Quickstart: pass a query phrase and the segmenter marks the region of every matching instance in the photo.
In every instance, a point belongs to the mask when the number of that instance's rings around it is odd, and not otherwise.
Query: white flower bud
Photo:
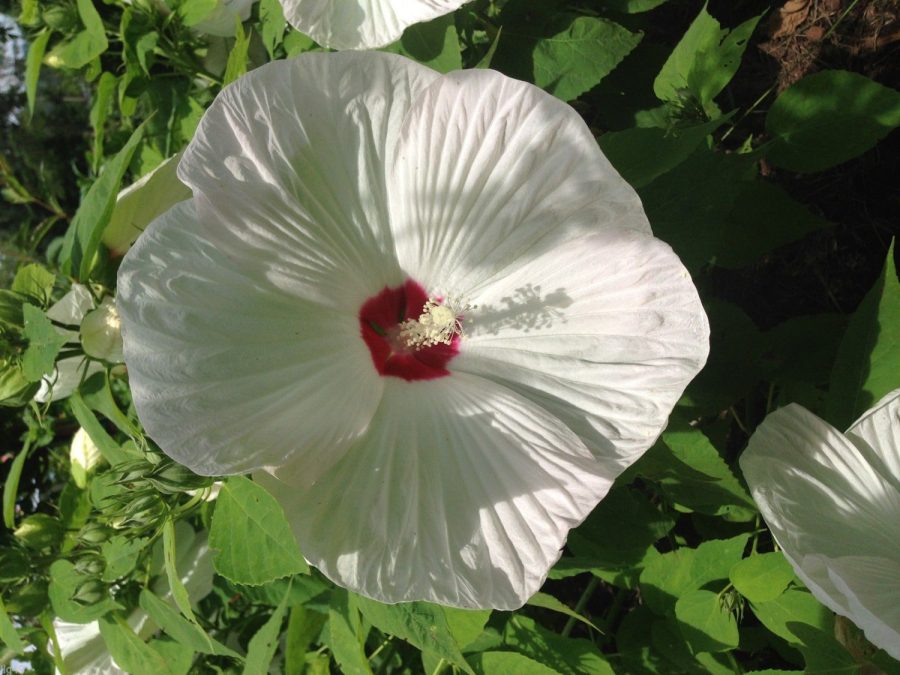
[[[81,325],[80,336],[85,353],[92,357],[115,363],[123,361],[122,341],[119,316],[112,297],[107,297],[101,302],[100,306],[85,315]]]
[[[79,428],[74,435],[70,447],[70,460],[72,477],[78,487],[84,489],[87,484],[87,476],[97,465],[103,459],[99,449],[86,432],[84,428]]]

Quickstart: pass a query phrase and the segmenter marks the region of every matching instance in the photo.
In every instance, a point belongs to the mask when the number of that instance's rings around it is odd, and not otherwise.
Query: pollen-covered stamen
[[[425,304],[418,319],[408,319],[400,324],[399,338],[410,348],[419,349],[440,344],[450,345],[455,335],[463,336],[461,318],[464,312],[471,308],[467,304],[453,301],[448,297],[445,301],[435,297],[430,297]]]

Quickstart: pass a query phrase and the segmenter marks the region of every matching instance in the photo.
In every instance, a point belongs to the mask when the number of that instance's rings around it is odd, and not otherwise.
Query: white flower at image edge
[[[399,39],[405,28],[414,24],[426,22],[454,11],[469,0],[281,0],[284,16],[291,25],[311,37],[320,45],[334,49],[372,49],[385,46]]]
[[[47,310],[47,317],[64,326],[79,327],[78,331],[66,328],[57,327],[57,331],[68,338],[64,350],[81,343],[81,348],[92,357],[114,363],[122,362],[122,341],[117,310],[112,299],[107,296],[98,307],[88,288],[79,284],[74,284],[69,292]],[[63,399],[71,395],[83,380],[105,369],[99,361],[86,359],[83,355],[62,357],[57,363],[53,373],[44,377],[34,399],[41,403]]]
[[[780,547],[800,578],[821,603],[860,626],[870,642],[900,660],[900,388],[887,395],[843,433],[794,403],[769,415],[753,435],[739,462],[759,508]]]
[[[97,621],[81,624],[63,621],[57,618],[52,623],[67,672],[73,675],[125,675],[125,671],[119,668],[108,651]],[[178,522],[175,527],[176,567],[181,573],[181,578],[193,606],[211,592],[213,585],[212,553],[208,546],[206,533],[197,534],[186,522]],[[127,622],[130,627],[142,640],[146,640],[160,629],[143,609],[137,609],[128,616]],[[167,578],[162,572],[162,551],[159,545],[154,554],[153,574],[160,575],[152,585],[152,592],[167,602],[173,597]]]
[[[279,500],[308,561],[337,583],[384,602],[421,599],[463,607],[518,608],[540,587],[568,535],[607,493],[614,479],[656,440],[681,392],[706,361],[709,326],[690,277],[669,247],[653,237],[637,196],[603,156],[584,122],[571,108],[535,87],[484,69],[442,75],[390,53],[308,54],[259,68],[222,91],[205,115],[177,170],[194,195],[152,223],[121,263],[117,288],[126,358],[136,410],[148,433],[168,455],[204,476],[250,472]]]

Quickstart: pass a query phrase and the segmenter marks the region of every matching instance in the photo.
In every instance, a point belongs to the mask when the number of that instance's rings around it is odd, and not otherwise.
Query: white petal
[[[309,490],[299,490],[264,473],[257,477],[281,502],[306,557],[327,576],[350,589],[385,602],[426,600],[454,606],[510,609],[519,607],[540,587],[553,563],[557,560],[569,529],[580,523],[612,485],[577,436],[553,416],[503,387],[470,375],[456,374],[439,380],[414,383],[391,379],[385,384],[385,396],[367,435]]]
[[[861,416],[847,431],[847,436],[857,444],[873,466],[879,466],[884,477],[894,483],[896,489],[900,492],[900,388],[883,397],[877,404]]]
[[[397,285],[404,278],[397,265],[388,220],[385,174],[386,149],[394,146],[400,125],[416,94],[438,75],[433,71],[404,58],[387,54],[317,54],[267,64],[225,88],[207,111],[178,169],[179,177],[194,189],[199,220],[206,236],[239,267],[269,267],[268,275],[283,288],[320,302],[337,303],[356,314],[363,301],[387,285]]]
[[[843,434],[800,406],[792,404],[769,415],[756,430],[740,460],[741,467],[763,515],[785,549],[837,558],[846,555],[886,556],[900,561],[900,495]]]
[[[122,255],[153,220],[178,202],[191,197],[191,190],[179,180],[176,174],[177,166],[181,158],[181,153],[165,160],[153,170],[119,193],[109,222],[103,233],[102,241],[115,254]]]
[[[243,472],[304,457],[314,467],[325,457],[338,453],[365,430],[380,399],[382,384],[372,365],[355,316],[341,314],[283,292],[267,278],[265,267],[254,276],[232,264],[231,259],[197,231],[192,199],[179,204],[152,224],[125,257],[119,271],[117,304],[122,323],[125,356],[137,412],[149,435],[172,457],[199,473],[210,475]]]
[[[900,630],[900,614],[883,615],[883,601],[871,590],[881,582],[869,576],[872,570],[895,570],[900,564],[900,493],[858,447],[841,433],[800,406],[790,405],[771,414],[757,429],[740,459],[740,464],[752,493],[770,529],[798,574],[820,601],[856,622],[879,647],[888,647],[875,641],[883,633],[873,629],[869,616],[874,615],[882,622],[892,622],[894,632]],[[846,558],[869,559],[867,564],[846,564]],[[900,584],[900,577],[894,577],[892,585]]]
[[[203,20],[192,27],[196,32],[222,37],[235,37],[237,21],[245,21],[250,17],[252,6],[255,0],[219,0],[214,10]]]
[[[476,308],[465,316],[461,353],[450,365],[451,370],[473,372],[504,384],[556,415],[578,434],[610,472],[619,473],[640,456],[659,436],[676,401],[707,359],[709,330],[706,317],[688,273],[668,246],[649,235],[627,230],[607,229],[545,249],[543,243],[522,255],[520,262],[469,294]]]
[[[41,404],[49,402],[61,400],[72,395],[82,382],[96,373],[104,371],[104,367],[96,361],[87,361],[83,356],[74,356],[59,360],[52,374],[44,377],[41,381],[39,390],[34,396],[34,400]],[[77,333],[71,332],[75,340],[77,340]]]
[[[100,633],[99,625],[97,621],[86,624],[77,624],[66,622],[56,619],[53,623],[62,656],[68,672],[83,675],[128,675],[115,666]]]
[[[429,290],[439,284],[462,293],[461,285],[474,286],[513,263],[541,238],[549,249],[557,241],[608,228],[626,228],[650,233],[638,196],[604,157],[586,125],[572,108],[533,86],[485,69],[451,73],[434,82],[418,99],[404,125],[393,166],[391,193],[392,226],[402,267]]]
[[[73,284],[70,290],[56,303],[47,310],[47,316],[51,319],[60,323],[71,325],[79,325],[84,315],[94,307],[94,300],[88,288],[79,284]],[[73,331],[60,331],[61,334],[73,334]]]
[[[866,558],[858,556],[849,556],[831,562],[829,570],[830,578],[836,589],[845,595],[849,615],[864,632],[871,643],[882,648],[895,659],[900,659],[900,562],[881,558]]]
[[[372,49],[384,46],[397,40],[407,26],[431,20],[453,11],[469,0],[281,0],[286,20],[296,28],[311,37],[322,46],[335,49]]]

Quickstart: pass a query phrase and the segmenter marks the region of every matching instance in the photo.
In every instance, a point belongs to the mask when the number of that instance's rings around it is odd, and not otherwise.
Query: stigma
[[[461,318],[465,311],[471,308],[468,304],[457,301],[445,300],[435,297],[429,297],[423,307],[418,319],[408,319],[400,324],[399,337],[407,347],[415,350],[441,344],[448,345],[452,343],[454,336],[463,337]]]

